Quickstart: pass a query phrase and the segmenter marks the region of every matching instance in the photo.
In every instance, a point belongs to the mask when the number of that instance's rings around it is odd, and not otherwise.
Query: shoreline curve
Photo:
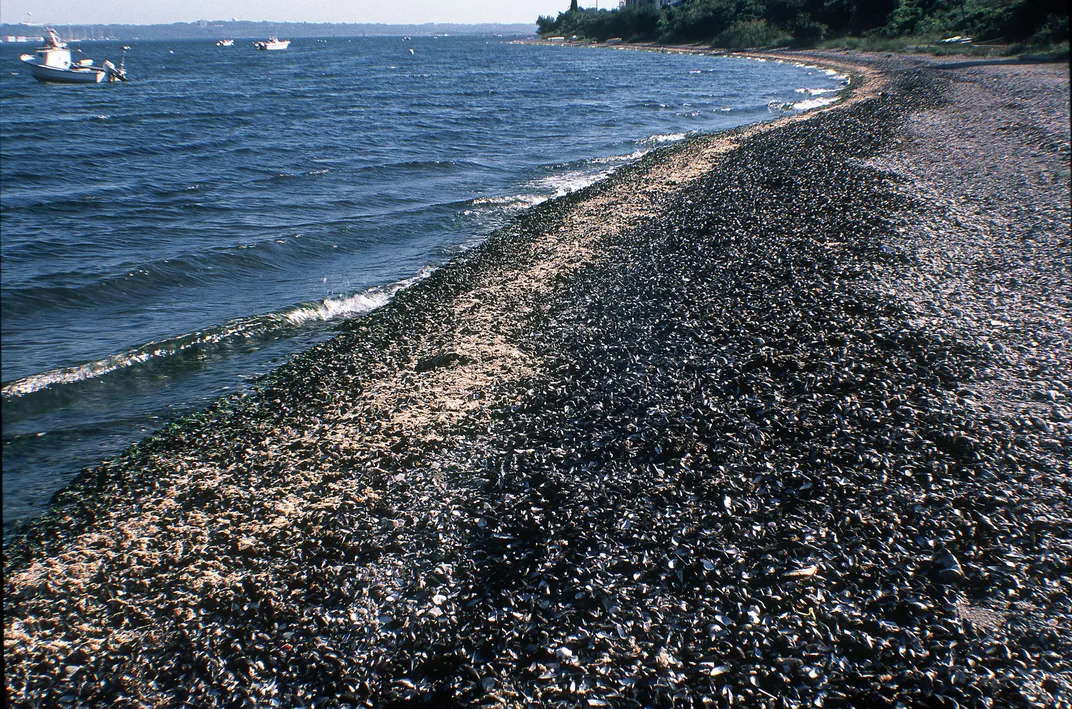
[[[236,702],[331,706],[425,702],[465,705],[777,705],[786,700],[850,707],[934,701],[1044,703],[1072,692],[1069,553],[1072,548],[1069,381],[1068,75],[1060,67],[859,55],[851,61],[868,79],[843,102],[798,116],[692,139],[655,151],[596,185],[537,206],[481,245],[270,376],[259,393],[225,400],[158,433],[61,491],[51,512],[4,545],[5,690],[9,703],[218,706]],[[817,62],[850,59],[810,52],[791,56]]]

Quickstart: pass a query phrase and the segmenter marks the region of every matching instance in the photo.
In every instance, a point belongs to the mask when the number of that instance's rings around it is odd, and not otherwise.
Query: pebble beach
[[[829,52],[764,57],[831,67],[852,77],[844,98],[830,107],[659,149],[587,189],[536,206],[478,246],[269,376],[256,392],[228,398],[161,431],[57,494],[50,512],[4,541],[4,668],[6,704],[15,707],[355,707],[359,706],[766,707],[1068,707],[1072,701],[1072,263],[1068,64]]]

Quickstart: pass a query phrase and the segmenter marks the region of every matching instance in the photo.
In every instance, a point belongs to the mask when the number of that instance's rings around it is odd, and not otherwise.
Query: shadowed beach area
[[[481,245],[273,374],[257,393],[231,398],[167,428],[58,493],[51,512],[4,543],[4,689],[10,706],[211,706],[1016,707],[1067,706],[1072,699],[1072,295],[1068,65],[812,52],[787,58],[850,72],[850,93],[829,108],[662,148],[583,191],[538,205]]]

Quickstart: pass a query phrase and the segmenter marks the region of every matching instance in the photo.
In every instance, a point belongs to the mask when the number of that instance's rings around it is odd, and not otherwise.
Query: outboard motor
[[[106,74],[106,77],[109,82],[124,81],[125,77],[115,65],[111,62],[107,60],[103,62],[102,67]]]
[[[124,66],[125,64],[125,54],[129,46],[123,46],[123,50],[119,67],[118,68],[109,61],[105,61],[102,66],[106,70],[108,82],[126,81],[127,77]]]

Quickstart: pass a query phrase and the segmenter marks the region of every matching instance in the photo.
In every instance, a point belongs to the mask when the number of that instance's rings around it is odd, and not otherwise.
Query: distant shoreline
[[[848,77],[848,85],[838,93],[839,100],[855,95],[859,98],[873,97],[887,86],[885,75],[868,64],[854,61],[852,52],[836,53],[804,50],[729,50],[712,48],[702,44],[672,44],[619,42],[610,44],[592,41],[556,42],[541,38],[512,40],[512,43],[535,46],[567,47],[649,52],[667,54],[695,54],[708,56],[782,62],[800,66],[815,67],[836,71]]]
[[[271,35],[293,38],[355,37],[364,36],[424,36],[450,34],[480,35],[497,34],[522,36],[535,34],[534,25],[502,23],[476,24],[429,23],[417,24],[347,23],[301,23],[258,21],[226,21],[141,25],[113,24],[55,24],[55,28],[65,41],[85,41],[97,39],[117,41],[180,40],[218,40],[223,38],[250,39],[262,38]],[[43,35],[46,25],[0,24],[0,41],[6,42],[7,37]]]

